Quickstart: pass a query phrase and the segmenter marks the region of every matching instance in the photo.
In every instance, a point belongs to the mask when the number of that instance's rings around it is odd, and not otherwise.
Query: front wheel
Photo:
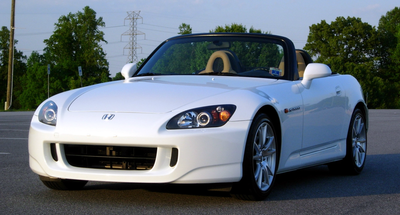
[[[243,163],[243,177],[241,181],[233,185],[231,192],[234,197],[245,200],[264,200],[270,193],[276,177],[279,159],[279,145],[277,139],[276,132],[273,124],[267,115],[261,114],[254,119],[247,139]]]

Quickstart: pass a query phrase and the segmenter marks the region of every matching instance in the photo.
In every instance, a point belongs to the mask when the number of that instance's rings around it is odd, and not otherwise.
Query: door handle
[[[340,96],[341,94],[341,88],[338,86],[335,88],[336,96]]]

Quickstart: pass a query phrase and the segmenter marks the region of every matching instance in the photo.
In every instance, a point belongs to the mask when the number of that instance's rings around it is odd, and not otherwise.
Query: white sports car
[[[213,33],[177,36],[167,40],[160,45],[138,69],[135,64],[126,64],[121,71],[126,80],[104,83],[73,90],[56,95],[43,102],[36,111],[32,120],[29,135],[29,159],[31,168],[47,187],[54,189],[81,189],[89,181],[149,183],[183,183],[197,184],[228,183],[232,185],[231,193],[239,199],[263,200],[271,191],[277,174],[327,163],[332,170],[355,174],[362,172],[366,158],[368,121],[368,112],[360,85],[355,78],[349,75],[334,74],[327,65],[314,63],[304,50],[295,50],[293,43],[285,37],[263,34]]]

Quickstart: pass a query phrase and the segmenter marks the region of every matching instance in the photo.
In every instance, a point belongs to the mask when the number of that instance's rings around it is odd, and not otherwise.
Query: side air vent
[[[174,167],[177,163],[178,159],[178,149],[176,148],[172,148],[171,154],[170,167]]]
[[[58,161],[58,157],[55,143],[50,143],[50,147],[51,155],[54,161]]]

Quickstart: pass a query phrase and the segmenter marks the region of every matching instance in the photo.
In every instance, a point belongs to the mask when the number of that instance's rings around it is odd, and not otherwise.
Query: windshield
[[[254,37],[217,36],[219,37],[207,36],[209,37],[194,37],[182,38],[168,41],[161,47],[157,51],[145,64],[135,76],[158,75],[219,75],[280,78],[284,76],[284,68],[283,64],[284,54],[284,50],[278,41]]]

